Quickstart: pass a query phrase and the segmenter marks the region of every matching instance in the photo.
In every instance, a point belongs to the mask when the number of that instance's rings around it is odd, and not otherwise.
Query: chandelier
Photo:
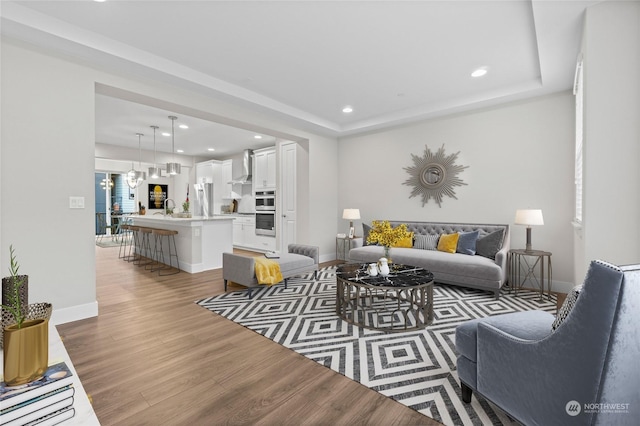
[[[154,135],[153,137],[154,141],[154,165],[148,169],[149,177],[155,179],[162,177],[162,175],[161,168],[157,166],[156,159],[156,131],[158,128],[158,126],[152,125],[153,126],[149,126],[153,129]]]
[[[146,173],[142,171],[136,171],[132,161],[132,168],[127,174],[126,180],[128,185],[132,189],[134,189],[141,185],[146,178]],[[141,168],[141,139],[142,133],[135,133],[138,137],[139,145],[139,168]]]
[[[181,164],[175,162],[175,148],[174,144],[175,140],[174,134],[174,124],[177,117],[175,116],[169,116],[168,118],[172,120],[172,133],[171,131],[172,139],[172,148],[173,162],[166,163],[167,174],[172,175],[181,174]]]

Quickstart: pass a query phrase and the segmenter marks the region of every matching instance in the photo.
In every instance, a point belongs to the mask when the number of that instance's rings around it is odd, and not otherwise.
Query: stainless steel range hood
[[[252,182],[252,157],[253,151],[249,149],[245,149],[243,153],[242,168],[243,166],[243,174],[240,178],[232,180],[231,183],[235,183],[244,184]]]

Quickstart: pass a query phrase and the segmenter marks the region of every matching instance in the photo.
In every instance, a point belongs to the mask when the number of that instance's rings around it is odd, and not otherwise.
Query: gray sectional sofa
[[[508,225],[490,224],[417,222],[389,221],[394,228],[403,223],[407,225],[408,232],[414,232],[414,244],[412,248],[391,248],[390,256],[394,263],[398,263],[425,268],[432,272],[436,283],[450,284],[493,292],[497,300],[501,288],[507,281],[508,254],[510,238]],[[366,244],[369,226],[363,223],[363,237],[354,239],[349,255],[349,261],[364,263],[374,262],[384,256],[384,247]],[[458,247],[461,252],[451,253],[438,251],[432,243],[439,237],[425,237],[445,234],[462,233],[471,233],[478,232],[478,238],[471,250]]]

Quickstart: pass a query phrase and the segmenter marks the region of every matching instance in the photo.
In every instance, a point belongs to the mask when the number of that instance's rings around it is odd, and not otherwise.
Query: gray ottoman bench
[[[272,259],[280,264],[280,269],[286,289],[288,278],[311,272],[314,272],[314,278],[317,278],[317,273],[319,261],[319,248],[316,246],[312,246],[296,244],[289,244],[287,253],[280,254],[280,258]],[[255,273],[254,266],[255,261],[253,257],[237,255],[232,253],[223,253],[223,276],[225,293],[227,290],[228,280],[247,287],[248,295],[251,299],[253,288],[265,285],[258,284]]]

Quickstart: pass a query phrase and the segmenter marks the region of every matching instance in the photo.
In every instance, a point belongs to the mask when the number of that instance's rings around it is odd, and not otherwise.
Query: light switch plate
[[[74,209],[83,209],[85,208],[84,201],[84,197],[78,196],[70,196],[69,199],[69,208]]]

